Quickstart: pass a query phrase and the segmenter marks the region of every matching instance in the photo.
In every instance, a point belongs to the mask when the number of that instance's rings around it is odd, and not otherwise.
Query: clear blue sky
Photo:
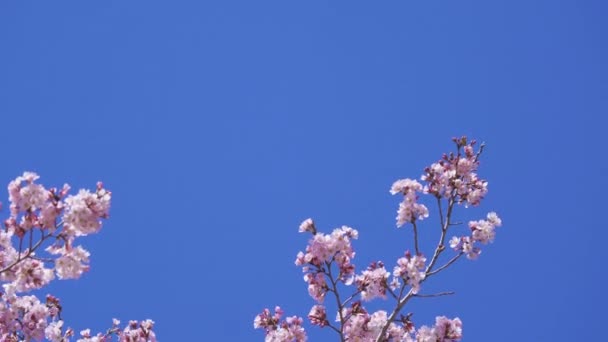
[[[490,192],[481,210],[460,211],[464,219],[473,219],[492,209],[498,211],[504,223],[494,244],[487,248],[477,262],[462,262],[429,283],[429,290],[456,291],[456,296],[415,301],[411,307],[417,324],[431,323],[435,315],[459,316],[464,321],[465,341],[566,341],[600,339],[605,335],[607,226],[605,222],[608,163],[605,158],[608,99],[607,9],[605,1],[459,1],[355,1],[326,3],[305,1],[67,1],[57,2],[1,1],[0,8],[0,138],[3,158],[0,179],[3,185],[26,169],[40,173],[42,184],[92,188],[99,179],[114,193],[111,217],[100,234],[83,241],[92,252],[92,270],[79,281],[56,282],[49,290],[63,299],[66,321],[75,328],[105,329],[113,316],[123,320],[153,318],[161,341],[262,341],[263,333],[252,329],[252,319],[263,308],[281,304],[289,314],[306,315],[312,303],[293,257],[305,247],[307,237],[296,232],[300,222],[310,216],[326,231],[345,223],[359,230],[356,264],[361,268],[380,258],[390,267],[412,240],[408,230],[397,230],[393,224],[398,201],[387,192],[394,179],[419,176],[423,168],[451,149],[450,137],[465,134],[488,143],[479,174],[490,181]],[[312,341],[333,340],[333,334],[309,329]],[[433,225],[422,226],[430,236]]]

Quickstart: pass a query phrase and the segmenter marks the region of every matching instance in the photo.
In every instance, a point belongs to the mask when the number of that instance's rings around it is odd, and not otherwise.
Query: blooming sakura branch
[[[89,260],[90,254],[80,243],[80,238],[99,232],[102,226],[102,219],[108,219],[111,199],[111,192],[104,188],[102,183],[98,183],[95,191],[81,190],[74,195],[69,195],[70,187],[66,184],[60,189],[55,188],[47,189],[36,182],[39,176],[31,172],[27,172],[9,183],[10,216],[4,222],[4,227],[0,231],[0,280],[2,284],[0,295],[0,341],[39,341],[45,339],[54,342],[68,342],[75,334],[71,328],[65,326],[61,317],[62,307],[58,298],[48,295],[43,303],[34,295],[23,294],[43,288],[55,279],[76,279],[89,270]],[[114,319],[110,328],[105,333],[91,334],[89,328],[80,332],[78,342],[100,342],[111,341],[114,335],[119,341],[154,342],[156,338],[153,329],[153,320],[131,321],[124,328],[120,328],[120,321]]]
[[[387,269],[384,262],[376,261],[358,273],[353,262],[355,254],[352,242],[360,237],[358,231],[350,227],[342,226],[327,234],[320,232],[312,219],[305,220],[299,227],[299,232],[312,234],[305,251],[297,253],[295,265],[302,267],[309,294],[314,302],[308,314],[308,321],[314,326],[333,331],[341,341],[381,342],[455,342],[463,339],[461,319],[438,316],[433,325],[416,327],[412,319],[412,312],[405,315],[401,312],[412,298],[435,297],[454,293],[421,294],[426,281],[455,263],[463,256],[469,259],[479,258],[482,246],[494,241],[496,227],[501,226],[501,220],[495,212],[488,213],[485,218],[469,222],[467,227],[453,220],[454,209],[480,205],[488,190],[488,182],[478,177],[477,171],[484,144],[476,148],[476,142],[463,137],[452,139],[456,146],[455,152],[444,154],[440,160],[425,168],[419,181],[407,178],[395,181],[389,192],[402,198],[397,210],[396,227],[411,227],[412,245]],[[280,307],[276,307],[273,315],[268,308],[254,318],[254,328],[264,329],[266,342],[302,342],[307,340],[302,318],[294,316],[283,319],[284,314]],[[419,227],[419,223],[429,217],[429,209],[419,201],[421,196],[425,196],[436,205],[439,227]],[[429,249],[419,245],[419,234],[438,234],[438,244]],[[377,299],[385,300],[388,309],[370,312],[365,308],[364,303]]]

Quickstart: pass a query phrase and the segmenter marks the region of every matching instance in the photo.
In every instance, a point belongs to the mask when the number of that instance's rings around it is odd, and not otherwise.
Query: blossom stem
[[[412,221],[414,233],[414,240],[416,255],[420,255],[420,253],[418,241],[418,232],[416,223],[415,219]]]
[[[454,291],[448,291],[446,292],[442,292],[434,294],[430,294],[426,295],[422,294],[416,294],[412,296],[416,297],[425,298],[438,297],[443,296],[456,294],[455,293]]]
[[[340,336],[341,342],[345,342],[345,339],[343,335],[343,331],[345,320],[343,314],[343,308],[337,288],[337,282],[334,278],[331,271],[331,262],[326,262],[327,270],[326,274],[329,278],[332,285],[332,289],[331,289],[334,294],[338,308],[338,312],[340,320],[340,330],[336,332],[338,332]]]
[[[0,274],[8,271],[18,264],[22,261],[30,257],[42,244],[46,240],[50,237],[54,237],[53,233],[45,236],[43,231],[41,239],[37,243],[32,246],[32,236],[30,233],[30,247],[25,255],[21,255],[21,245],[22,239],[20,239],[20,252],[18,258],[13,262],[7,266],[0,270]],[[61,222],[57,227],[62,224]],[[57,237],[60,235],[58,233]]]
[[[460,258],[464,253],[465,252],[460,252],[444,265],[438,268],[437,269],[427,273],[427,277],[432,275],[438,273],[444,269],[448,267]]]
[[[355,292],[345,300],[344,301],[342,304],[342,307],[346,306],[354,297],[361,293],[361,290],[358,290]]]

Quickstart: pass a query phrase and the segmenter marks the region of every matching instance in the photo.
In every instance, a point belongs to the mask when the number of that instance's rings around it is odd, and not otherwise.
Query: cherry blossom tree
[[[54,188],[46,189],[43,185],[36,183],[40,176],[32,172],[26,172],[8,184],[10,212],[0,232],[0,280],[2,287],[0,294],[0,341],[40,341],[44,339],[54,342],[62,342],[70,340],[75,334],[72,328],[65,327],[61,314],[63,309],[58,298],[48,294],[43,302],[34,295],[26,293],[43,288],[55,279],[76,279],[89,270],[89,261],[90,253],[80,245],[80,238],[98,232],[102,226],[102,219],[108,219],[111,199],[111,193],[99,182],[95,191],[81,190],[77,194],[69,195],[70,187],[66,184],[60,189]],[[130,321],[124,328],[120,328],[120,321],[114,319],[108,331],[93,335],[88,328],[80,332],[77,342],[101,342],[110,341],[115,337],[122,342],[155,342],[156,338],[153,329],[154,322],[150,320],[139,321]]]
[[[364,270],[357,274],[353,261],[355,254],[352,242],[359,237],[358,230],[345,226],[335,229],[329,234],[319,232],[312,218],[305,220],[299,227],[299,232],[312,234],[304,252],[298,252],[295,264],[302,267],[309,294],[315,302],[308,314],[308,319],[312,325],[331,330],[338,335],[340,341],[411,342],[453,342],[462,340],[462,321],[458,318],[437,317],[433,325],[416,327],[410,314],[402,315],[403,309],[412,298],[441,296],[454,293],[420,294],[424,283],[462,258],[477,259],[481,252],[481,246],[494,241],[496,227],[501,226],[501,220],[495,212],[491,212],[483,219],[468,222],[468,229],[448,239],[448,234],[463,224],[452,219],[455,210],[479,205],[487,193],[488,182],[478,177],[477,172],[484,147],[462,137],[453,139],[457,151],[442,156],[440,160],[425,168],[420,180],[406,179],[397,180],[390,188],[390,194],[402,196],[397,212],[397,227],[411,226],[412,246],[398,259],[390,272],[382,261],[373,262]],[[284,312],[277,306],[273,314],[268,308],[254,318],[254,328],[264,330],[266,342],[301,342],[307,340],[302,318],[294,316],[283,319]],[[429,217],[429,209],[419,201],[421,195],[428,196],[435,202],[440,225],[436,231],[440,237],[428,258],[419,243],[419,234],[428,233],[426,229],[419,229],[419,223]],[[363,304],[378,298],[391,300],[391,308],[370,313]],[[325,300],[332,302],[335,311],[333,320]],[[446,242],[452,250],[447,252]]]

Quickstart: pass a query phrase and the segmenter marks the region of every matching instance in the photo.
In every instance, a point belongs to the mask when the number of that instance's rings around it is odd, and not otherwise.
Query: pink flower
[[[417,203],[418,197],[417,192],[422,191],[422,185],[415,180],[408,179],[397,180],[392,186],[390,191],[393,195],[400,193],[404,195],[404,199],[399,206],[397,218],[397,226],[400,227],[407,223],[412,223],[417,219],[422,220],[429,215],[428,209],[424,205]]]
[[[303,322],[301,318],[296,316],[288,317],[282,322],[281,319],[283,312],[278,305],[275,309],[275,314],[271,315],[269,309],[264,309],[262,313],[256,316],[254,320],[254,328],[258,329],[261,328],[265,330],[266,335],[265,342],[303,342],[307,341],[307,336],[302,326]]]
[[[425,266],[426,258],[421,255],[416,255],[412,256],[409,251],[405,253],[405,257],[399,258],[393,272],[393,275],[404,280],[406,284],[410,285],[414,294],[418,293],[420,288],[420,282],[425,279],[426,274],[423,270]]]
[[[60,320],[61,321],[56,321],[52,322],[46,327],[45,332],[45,337],[52,342],[63,342],[64,340],[64,336],[62,332],[62,329],[64,322]]]
[[[80,246],[69,248],[69,249],[64,246],[59,248],[51,246],[46,250],[52,254],[57,254],[61,255],[55,260],[55,271],[59,279],[79,279],[83,272],[90,270],[89,269],[89,259],[90,253]]]
[[[325,307],[322,305],[314,305],[311,309],[308,315],[308,317],[312,324],[315,325],[322,327],[326,326],[328,323],[326,311]]]
[[[320,303],[323,303],[326,294],[329,288],[328,287],[325,280],[325,275],[319,272],[317,273],[308,273],[304,276],[304,280],[308,282],[308,291],[310,296],[316,301]]]
[[[447,198],[453,197],[456,203],[463,203],[465,206],[470,205],[477,206],[487,193],[487,181],[479,179],[475,172],[480,164],[474,151],[474,146],[477,142],[473,141],[467,144],[466,138],[454,139],[458,149],[458,153],[446,155],[439,161],[426,168],[421,179],[427,183],[424,187],[424,192],[437,196]],[[464,148],[464,155],[461,154],[461,148]]]
[[[402,179],[395,181],[391,187],[390,192],[393,195],[400,193],[406,195],[409,193],[413,193],[422,191],[422,185],[415,180],[407,178],[408,179]]]
[[[436,318],[436,323],[434,327],[422,326],[417,332],[416,337],[416,341],[425,342],[459,342],[462,338],[462,323],[459,318],[451,320],[443,316]]]
[[[33,259],[25,259],[14,266],[11,270],[14,276],[12,283],[15,285],[15,290],[18,292],[26,292],[34,289],[38,289],[48,284],[54,277],[53,271],[44,267],[44,264],[40,261]]]
[[[24,172],[23,176],[18,177],[10,183],[8,187],[11,212],[12,217],[17,217],[19,212],[32,211],[40,209],[49,198],[49,192],[41,185],[33,183],[40,177],[36,174],[31,172]],[[27,184],[22,185],[23,181]]]
[[[502,222],[495,212],[492,212],[487,215],[488,220],[470,221],[469,226],[471,230],[473,240],[481,243],[486,244],[493,241],[495,237],[495,228],[502,224]]]
[[[314,223],[312,219],[310,217],[302,222],[299,228],[299,232],[311,232],[313,235],[316,234],[316,231]]]
[[[376,262],[378,263],[373,263],[360,275],[355,278],[355,282],[361,292],[361,298],[366,301],[369,301],[377,297],[386,298],[386,291],[388,286],[387,281],[390,274],[384,267],[383,262]]]
[[[152,330],[154,322],[151,320],[146,320],[141,322],[135,321],[130,321],[129,323],[121,333],[119,333],[119,342],[157,342],[155,334]]]
[[[306,253],[300,252],[298,254],[295,263],[300,266],[309,265],[313,266],[317,270],[314,272],[318,272],[328,263],[334,262],[338,265],[339,273],[338,278],[347,285],[351,284],[354,278],[354,266],[351,261],[355,254],[351,245],[351,240],[358,238],[358,232],[350,227],[345,226],[335,229],[330,235],[320,233],[316,233],[310,241],[306,249]],[[305,266],[302,271],[309,272],[309,266]],[[308,281],[314,278],[304,278]]]
[[[34,296],[24,296],[22,297],[15,297],[11,303],[10,311],[11,309],[13,312],[13,317],[15,317],[22,323],[17,327],[19,327],[26,340],[41,340],[44,336],[47,325],[48,310],[46,306],[40,303],[40,301]]]
[[[63,220],[65,223],[67,231],[76,236],[86,235],[98,232],[101,227],[101,223],[100,218],[107,218],[109,215],[110,202],[111,198],[111,193],[102,188],[98,188],[97,193],[92,193],[87,190],[80,190],[78,194],[73,196],[68,196],[65,200],[65,210]]]
[[[458,237],[454,236],[450,241],[450,247],[456,251],[465,253],[468,259],[473,260],[477,259],[481,253],[481,251],[478,247],[474,246],[474,241],[468,236],[462,237]]]

